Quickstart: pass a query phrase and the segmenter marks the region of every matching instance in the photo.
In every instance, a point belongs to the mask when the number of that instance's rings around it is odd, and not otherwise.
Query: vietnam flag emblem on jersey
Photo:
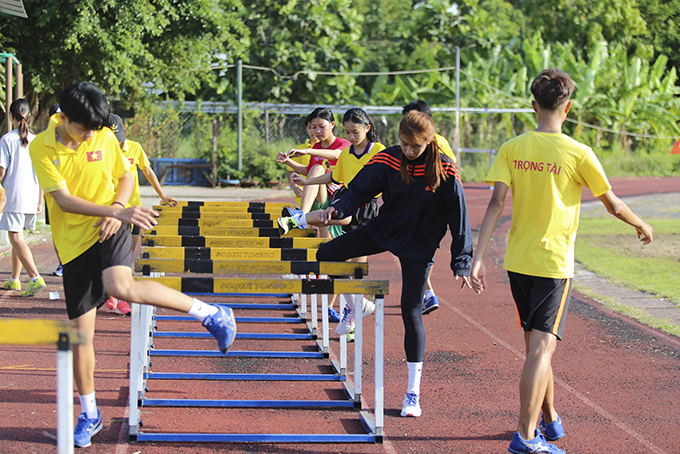
[[[101,161],[102,159],[102,151],[100,150],[95,150],[97,151],[88,152],[86,153],[87,157],[87,161],[90,162]]]

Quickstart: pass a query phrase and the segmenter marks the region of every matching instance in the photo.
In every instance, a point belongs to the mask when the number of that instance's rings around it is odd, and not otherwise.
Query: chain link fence
[[[304,123],[307,116],[317,106],[285,104],[245,104],[242,121],[242,169],[238,170],[237,139],[238,112],[236,106],[224,103],[165,102],[126,120],[127,137],[140,142],[150,158],[201,159],[211,162],[214,148],[215,152],[218,179],[253,179],[265,184],[275,184],[285,173],[285,168],[275,162],[276,153],[290,149],[308,139]],[[496,150],[506,140],[524,130],[524,124],[515,119],[515,113],[526,113],[528,109],[514,110],[485,110],[461,109],[460,117],[462,154],[460,165],[464,179],[468,181],[480,181],[485,176],[491,158],[488,153],[464,153],[475,149]],[[361,106],[372,119],[381,142],[388,146],[398,144],[398,127],[401,116],[401,107]],[[456,115],[455,108],[432,108],[438,133],[448,139],[455,151]],[[335,114],[337,135],[344,136],[342,117],[345,111],[354,106],[346,105],[327,106]]]

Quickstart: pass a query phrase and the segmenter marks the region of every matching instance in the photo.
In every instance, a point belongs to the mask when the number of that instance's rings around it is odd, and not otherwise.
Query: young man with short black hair
[[[486,179],[495,188],[480,230],[478,243],[471,270],[472,288],[480,294],[486,285],[483,260],[494,229],[504,209],[508,189],[512,187],[512,220],[504,263],[521,326],[525,335],[526,357],[520,381],[520,412],[518,426],[508,450],[514,453],[541,453],[564,454],[563,450],[548,442],[565,437],[561,419],[554,408],[554,386],[551,360],[558,340],[562,340],[574,271],[574,245],[578,224],[582,190],[584,186],[603,202],[609,213],[634,227],[641,242],[646,245],[653,240],[652,228],[631,211],[613,192],[601,165],[592,149],[562,133],[562,126],[572,105],[570,98],[575,86],[568,74],[559,70],[543,70],[531,84],[532,105],[537,115],[538,127],[503,144]],[[541,410],[540,432],[536,427]]]
[[[74,439],[76,446],[89,447],[91,437],[102,429],[101,413],[96,406],[94,380],[95,354],[93,345],[96,311],[109,296],[184,312],[200,321],[216,337],[221,352],[226,353],[236,336],[236,326],[232,310],[207,304],[152,281],[135,281],[132,274],[133,259],[132,240],[129,223],[148,229],[156,224],[154,211],[140,206],[125,208],[134,186],[129,163],[122,154],[117,140],[110,128],[102,128],[109,115],[107,97],[95,86],[88,83],[76,83],[63,90],[59,97],[61,113],[31,144],[30,153],[40,184],[44,190],[49,207],[53,237],[63,264],[63,280],[68,316],[86,336],[86,344],[74,346],[74,375],[83,411],[76,425]]]

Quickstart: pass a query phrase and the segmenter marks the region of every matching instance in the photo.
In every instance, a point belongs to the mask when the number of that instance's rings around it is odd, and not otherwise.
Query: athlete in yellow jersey
[[[572,105],[570,97],[576,87],[567,73],[557,70],[543,70],[532,83],[533,107],[537,114],[538,126],[536,130],[526,133],[503,144],[486,179],[488,184],[494,184],[494,191],[481,227],[471,273],[473,287],[479,294],[486,286],[483,260],[494,229],[504,209],[508,189],[512,187],[512,220],[505,257],[505,264],[520,323],[524,331],[526,357],[520,381],[520,410],[518,426],[508,449],[514,453],[543,453],[564,454],[563,450],[546,442],[557,440],[565,436],[561,421],[554,407],[554,387],[551,360],[558,340],[562,338],[570,296],[574,259],[574,245],[578,224],[582,190],[584,186],[603,202],[609,213],[634,227],[643,245],[653,240],[652,228],[631,211],[627,205],[615,196],[600,164],[592,149],[561,133],[562,126]],[[541,409],[543,413],[538,431],[536,427]]]
[[[133,277],[132,241],[129,223],[148,229],[155,225],[157,213],[150,209],[138,206],[126,208],[134,186],[129,162],[121,153],[119,143],[111,130],[103,127],[107,121],[109,105],[105,95],[95,86],[88,83],[76,83],[64,89],[59,96],[61,113],[50,121],[47,130],[37,135],[30,145],[30,155],[40,184],[47,195],[53,236],[63,264],[63,281],[67,313],[78,331],[85,333],[85,343],[73,347],[74,376],[82,409],[75,428],[74,443],[80,447],[91,446],[91,437],[102,429],[102,416],[96,405],[94,377],[95,365],[94,339],[97,308],[101,307],[109,296],[184,312],[200,321],[217,340],[220,351],[225,354],[236,336],[236,325],[232,310],[207,304],[150,280],[137,281]]]

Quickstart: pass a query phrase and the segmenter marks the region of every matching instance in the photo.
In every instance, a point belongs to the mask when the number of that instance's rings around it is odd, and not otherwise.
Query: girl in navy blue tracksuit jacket
[[[425,333],[423,325],[421,304],[428,275],[428,265],[446,232],[448,226],[452,234],[451,253],[451,268],[456,278],[463,276],[463,286],[469,286],[469,274],[472,258],[472,242],[464,194],[457,167],[444,155],[440,154],[435,137],[434,120],[422,113],[413,110],[402,118],[399,128],[400,145],[388,148],[374,156],[355,177],[349,190],[322,212],[323,219],[346,218],[381,192],[384,202],[377,216],[361,227],[320,246],[316,256],[318,261],[344,261],[350,258],[389,251],[399,258],[402,270],[401,310],[405,329],[404,345],[409,369],[409,383],[403,405],[401,416],[420,416],[421,410],[419,402],[420,382],[425,345]]]

